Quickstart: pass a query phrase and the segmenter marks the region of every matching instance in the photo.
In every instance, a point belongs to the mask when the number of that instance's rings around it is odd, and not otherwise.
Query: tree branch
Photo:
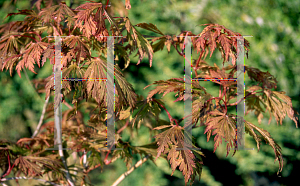
[[[59,144],[59,151],[58,149],[59,153],[59,154],[65,167],[66,171],[66,177],[68,182],[71,186],[75,186],[74,182],[71,177],[70,173],[68,169],[66,161],[64,157],[62,148],[60,148],[61,147],[63,146],[60,144]]]
[[[259,92],[252,92],[246,95],[246,96],[242,98],[238,101],[236,103],[228,104],[228,106],[233,106],[237,105],[245,98],[251,95],[253,95]]]
[[[11,178],[3,178],[0,180],[1,182],[6,181],[12,180],[25,179],[32,179],[40,181],[51,184],[51,185],[58,186],[62,186],[55,183],[48,181],[38,178],[32,178],[34,177],[29,178],[25,177],[13,177]],[[2,185],[4,184],[2,183],[1,183]],[[4,185],[6,185],[5,183]]]
[[[47,105],[49,101],[50,95],[46,100],[44,104],[41,116],[37,127],[34,133],[31,138],[34,138],[38,133],[42,125],[43,120],[45,113]]]
[[[112,186],[116,186],[127,176],[131,173],[137,168],[145,162],[147,161],[150,156],[150,154],[144,157],[144,158],[140,160],[131,168],[120,176],[112,185]]]

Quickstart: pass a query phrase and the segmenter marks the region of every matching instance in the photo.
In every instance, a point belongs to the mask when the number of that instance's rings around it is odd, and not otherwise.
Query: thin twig
[[[253,95],[259,92],[252,92],[246,95],[246,96],[242,98],[238,101],[235,103],[230,104],[227,106],[233,106],[237,105],[243,100],[247,97],[251,95]]]
[[[177,47],[173,42],[172,44],[180,56],[184,56],[184,53],[179,51],[177,48]]]
[[[67,166],[66,160],[65,160],[62,148],[62,144],[59,144],[59,154],[65,167],[66,171],[66,175],[68,183],[72,186],[75,186],[74,182],[71,177],[70,173]]]
[[[134,166],[120,176],[112,185],[113,186],[117,186],[123,179],[131,173],[137,168],[145,162],[147,161],[150,156],[151,155],[148,155],[146,156],[142,159],[137,162]]]
[[[109,0],[107,0],[107,2],[105,8],[106,10],[107,8],[109,5],[108,6]]]
[[[151,99],[158,104],[166,111],[170,121],[171,123],[173,120],[173,119],[168,110],[160,103],[156,100],[155,99]]]
[[[126,124],[116,132],[119,134],[129,125],[129,120],[130,120],[129,118],[126,122]]]
[[[60,185],[55,183],[45,180],[39,178],[35,178],[31,177],[32,178],[22,177],[13,177],[11,178],[3,178],[0,180],[1,182],[6,181],[12,180],[25,179],[32,179],[40,181],[51,184],[51,185],[58,186],[62,186]],[[3,183],[2,184],[3,186]]]
[[[46,100],[44,104],[41,116],[37,127],[34,133],[31,138],[34,138],[38,133],[42,125],[43,120],[45,113],[47,105],[49,101],[50,95]]]
[[[12,35],[15,37],[21,36],[22,37],[27,37],[32,39],[35,40],[36,44],[37,43],[39,42],[33,37],[24,35]]]

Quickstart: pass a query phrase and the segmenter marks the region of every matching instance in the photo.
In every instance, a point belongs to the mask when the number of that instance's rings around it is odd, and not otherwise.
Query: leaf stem
[[[176,45],[173,43],[172,44],[180,56],[184,56],[185,55],[181,52],[178,51],[180,50],[178,50]]]
[[[120,176],[112,185],[113,186],[118,186],[116,185],[120,184],[121,181],[125,179],[125,177],[126,177],[131,173],[137,168],[143,164],[143,163],[147,161],[150,156],[150,154],[144,157],[144,158],[140,160],[131,168]]]
[[[253,95],[259,92],[252,92],[248,94],[244,97],[240,99],[240,100],[235,103],[230,104],[227,106],[233,106],[237,105],[245,98],[251,95]]]
[[[104,162],[106,165],[110,164],[111,163],[111,159],[110,161],[107,161],[108,155],[109,155],[111,151],[112,145],[111,146],[105,157]]]
[[[151,99],[158,104],[167,112],[170,122],[172,122],[174,120],[167,109],[160,103],[156,100],[155,99]],[[177,121],[175,120],[177,125],[178,125]]]
[[[42,39],[40,35],[38,33],[34,32],[26,32],[28,33],[32,33],[38,36],[40,40],[41,42],[42,40]]]
[[[116,132],[119,134],[129,125],[129,118],[126,122],[126,124]]]
[[[107,0],[107,2],[105,8],[106,9],[107,9],[109,1],[110,0]]]
[[[214,99],[219,99],[223,101],[225,106],[226,114],[227,112],[227,104],[226,103],[222,98],[218,97],[215,97],[211,98],[205,102],[208,102]],[[220,103],[219,104],[220,106]]]
[[[18,36],[31,38],[32,39],[36,42],[38,42],[34,37],[23,35],[12,35],[16,37]]]

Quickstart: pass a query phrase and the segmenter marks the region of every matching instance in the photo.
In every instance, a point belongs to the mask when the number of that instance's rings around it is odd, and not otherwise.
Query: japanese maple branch
[[[64,157],[62,147],[61,149],[62,145],[60,143],[59,145],[59,154],[65,167],[66,171],[66,177],[68,182],[71,186],[75,186],[74,182],[71,177],[70,173],[68,169],[66,161]]]
[[[58,149],[59,155],[65,168],[66,176],[66,178],[68,182],[71,186],[75,186],[74,182],[70,174],[70,172],[68,168],[66,160],[63,153],[61,138],[60,139],[58,142]],[[58,126],[61,126],[61,121],[59,121],[58,124]]]
[[[228,104],[228,106],[233,106],[237,105],[243,100],[247,97],[251,95],[253,95],[259,92],[250,92],[252,93],[248,93],[245,97],[242,98],[238,101],[236,103]]]
[[[25,179],[32,179],[40,181],[51,184],[51,185],[58,186],[62,186],[55,183],[45,180],[39,178],[35,178],[31,177],[32,178],[22,177],[12,177],[10,178],[4,178],[0,179],[1,182],[6,181],[12,180]]]
[[[113,186],[118,186],[116,185],[120,184],[121,181],[125,179],[125,177],[126,177],[131,173],[137,168],[143,164],[143,163],[147,161],[150,156],[151,155],[148,155],[146,156],[142,159],[137,162],[134,166],[120,176],[112,185]]]
[[[201,55],[199,55],[199,57],[196,62],[196,66],[194,67],[193,67],[195,74],[196,78],[198,75],[197,71],[198,67],[198,63],[199,63],[201,59]]]
[[[34,32],[25,32],[28,33],[32,33],[38,36],[40,41],[42,41],[42,39],[40,35],[38,33]]]
[[[43,120],[45,113],[47,105],[49,101],[50,95],[46,100],[44,104],[41,116],[37,127],[31,138],[34,138],[38,133],[42,125]]]
[[[205,102],[208,102],[214,99],[219,99],[223,101],[224,102],[226,113],[227,111],[227,107],[226,103],[222,98],[218,97],[215,97],[211,98]],[[220,104],[219,103],[219,105],[220,105]]]
[[[23,35],[13,35],[14,37],[18,36],[31,38],[32,39],[36,42],[38,42],[34,37]]]
[[[105,8],[106,9],[107,9],[109,1],[110,0],[107,0],[107,2]]]
[[[115,161],[116,160],[118,159],[107,161],[108,156],[111,151],[112,145],[109,150],[106,155],[106,156],[104,160],[105,165],[107,165]],[[97,164],[99,165],[96,165],[92,168],[87,169],[85,172],[85,174],[87,174],[91,171],[101,166],[101,163]]]
[[[109,153],[110,155],[111,149],[113,146],[112,144],[111,146],[105,157],[104,162],[107,166],[108,164],[112,163],[112,160],[109,161],[107,160]]]
[[[172,44],[178,53],[179,55],[184,56],[184,53],[179,51],[177,48],[177,47],[173,42]]]
[[[129,125],[129,118],[126,122],[126,124],[116,132],[119,134]]]
[[[7,168],[2,174],[0,177],[0,178],[4,178],[5,176],[9,175],[11,171],[15,165],[14,163],[11,167],[9,152],[8,154],[8,150],[6,150],[7,154],[8,164]]]

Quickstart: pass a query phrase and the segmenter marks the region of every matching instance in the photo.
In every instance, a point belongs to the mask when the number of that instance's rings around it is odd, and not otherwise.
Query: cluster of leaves
[[[21,78],[21,71],[26,68],[35,73],[34,66],[42,67],[49,58],[50,63],[54,65],[54,37],[41,37],[45,34],[52,36],[69,36],[62,38],[62,78],[81,78],[102,79],[106,78],[107,69],[106,52],[107,35],[118,36],[115,45],[116,61],[124,57],[126,70],[130,63],[129,56],[136,51],[139,57],[137,65],[147,55],[152,66],[153,53],[166,48],[170,51],[172,45],[180,56],[184,56],[184,36],[199,36],[191,38],[193,47],[199,53],[199,58],[193,61],[193,67],[197,78],[235,78],[236,66],[236,59],[239,51],[237,43],[239,34],[217,24],[208,24],[202,32],[196,35],[189,31],[185,31],[177,36],[164,35],[154,24],[142,23],[133,25],[127,17],[112,18],[103,3],[86,3],[74,9],[69,8],[64,2],[54,5],[49,4],[44,8],[40,9],[41,0],[36,2],[37,10],[21,10],[17,13],[8,14],[8,16],[19,15],[26,15],[25,20],[7,23],[1,26],[0,53],[3,58],[2,70],[9,70],[11,75],[15,68]],[[75,84],[69,81],[62,81],[63,97],[73,99],[72,106],[64,102],[70,109],[63,113],[62,126],[63,137],[65,141],[64,146],[78,152],[82,163],[77,166],[77,172],[82,171],[83,177],[72,175],[80,184],[90,184],[84,179],[91,170],[112,163],[119,157],[125,160],[128,170],[132,165],[133,154],[151,155],[151,160],[155,162],[152,157],[163,157],[169,160],[173,173],[178,166],[185,178],[185,183],[193,182],[197,174],[200,177],[203,164],[201,151],[189,149],[195,146],[191,138],[188,138],[188,149],[183,133],[186,129],[179,125],[183,118],[178,121],[172,118],[161,100],[153,98],[155,94],[175,92],[178,97],[175,101],[183,101],[185,86],[183,78],[176,78],[154,82],[155,88],[150,91],[146,99],[136,94],[132,86],[124,77],[121,70],[116,63],[115,68],[116,105],[115,112],[116,124],[119,128],[115,137],[116,145],[124,150],[114,150],[108,162],[109,150],[98,150],[106,146],[106,81],[85,81]],[[0,161],[3,166],[2,170],[7,172],[0,178],[5,177],[13,170],[17,176],[22,172],[27,176],[41,176],[50,172],[52,176],[49,180],[56,183],[67,182],[63,166],[60,157],[45,149],[52,147],[54,135],[54,121],[43,124],[37,137],[20,139],[17,143],[1,141]],[[198,81],[192,81],[192,117],[188,118],[195,127],[205,126],[208,141],[211,135],[215,135],[215,151],[224,138],[227,144],[227,153],[240,142],[235,139],[236,133],[236,116],[227,112],[227,107],[235,107],[238,103],[228,103],[236,97],[237,83],[232,81],[214,81],[220,86],[219,97],[212,97]],[[245,98],[248,112],[254,110],[260,123],[264,112],[263,107],[272,115],[282,124],[282,119],[287,115],[297,124],[294,110],[290,98],[283,93],[271,90],[276,87],[276,79],[270,73],[246,66],[245,70],[252,81],[259,83],[247,89]],[[138,130],[142,124],[151,129],[155,135],[156,141],[142,146],[133,146],[122,140],[121,132],[130,125]],[[258,151],[263,138],[273,149],[281,170],[283,163],[281,149],[268,132],[245,120],[245,131],[252,136],[257,143]],[[204,61],[210,51],[210,57],[217,47],[220,51],[223,59],[223,65],[231,59],[232,64],[221,69],[217,65],[211,66]],[[52,75],[44,80],[35,80],[36,87],[42,92],[46,92],[46,100],[54,91],[54,76]],[[151,39],[145,38],[136,28],[146,29],[160,35]],[[54,118],[53,105],[48,105],[46,112],[46,118]],[[168,113],[169,122],[158,118],[163,108]],[[86,124],[83,120],[82,108],[89,113],[90,119]],[[244,39],[244,48],[248,54],[249,48],[249,42]],[[126,8],[131,8],[130,1],[126,0]],[[110,24],[110,28],[106,28],[105,19]],[[83,162],[83,157],[87,157],[87,162]],[[65,157],[70,157],[66,151]]]

